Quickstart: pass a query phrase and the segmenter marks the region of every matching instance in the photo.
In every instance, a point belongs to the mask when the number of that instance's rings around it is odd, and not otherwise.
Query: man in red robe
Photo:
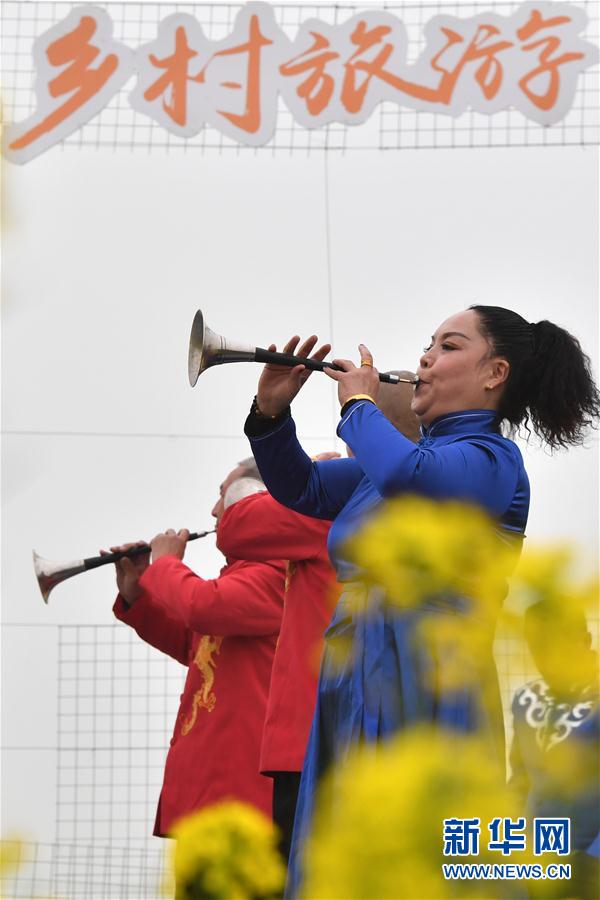
[[[308,517],[282,506],[265,491],[241,500],[228,508],[218,525],[217,544],[226,557],[236,549],[244,558],[257,561],[280,555],[288,560],[283,615],[272,674],[260,759],[260,772],[273,778],[273,817],[281,832],[280,850],[288,858],[301,772],[314,711],[323,635],[330,621],[339,590],[327,551],[327,539],[331,522]],[[395,427],[415,442],[419,437],[419,425],[409,406],[414,392],[410,384],[390,385],[383,383],[377,404]],[[318,459],[330,459],[340,455],[336,453],[319,454]],[[405,377],[413,377],[411,372],[393,372]]]
[[[167,757],[154,834],[167,837],[177,819],[210,804],[229,798],[252,804],[271,816],[272,783],[259,774],[259,756],[273,659],[281,621],[286,564],[282,559],[248,562],[241,552],[233,535],[230,543],[231,553],[218,578],[204,580],[182,563],[188,532],[170,530],[152,540],[152,563],[147,556],[124,559],[116,565],[119,593],[113,609],[117,618],[134,628],[142,639],[189,668]],[[259,477],[251,459],[239,464],[221,484],[220,498],[213,509],[218,528],[224,510],[223,497],[233,483],[250,474]],[[239,530],[240,543],[246,538]]]

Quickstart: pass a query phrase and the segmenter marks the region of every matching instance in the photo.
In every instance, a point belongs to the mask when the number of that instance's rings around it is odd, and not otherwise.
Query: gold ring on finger
[[[361,361],[361,367],[365,366],[372,367],[373,367],[373,363],[372,359],[370,360],[364,359],[362,360]]]

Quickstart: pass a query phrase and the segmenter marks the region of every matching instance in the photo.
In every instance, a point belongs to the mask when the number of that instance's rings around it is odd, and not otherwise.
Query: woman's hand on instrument
[[[372,356],[366,345],[360,344],[359,349],[361,360],[359,368],[351,360],[338,359],[332,361],[344,371],[338,371],[328,368],[324,370],[329,377],[338,382],[338,396],[341,407],[352,397],[361,394],[366,394],[376,400],[379,389],[379,376],[377,370],[374,366]]]
[[[132,558],[126,557],[115,563],[118,591],[130,607],[138,600],[142,593],[139,583],[139,579],[150,563],[150,552],[146,554],[141,554]],[[146,541],[139,541],[111,547],[110,552],[125,552],[133,548],[146,545]],[[107,551],[100,549],[100,555],[107,555]]]
[[[312,372],[301,365],[292,368],[267,362],[264,368],[259,381],[257,393],[257,401],[259,409],[265,416],[274,416],[284,411],[291,403],[309,377]],[[318,339],[316,335],[312,335],[299,346],[300,337],[296,335],[289,340],[283,349],[284,353],[322,361],[332,348],[330,344],[323,345],[313,354]],[[267,348],[271,351],[276,351],[276,346],[272,344]]]
[[[180,529],[177,533],[172,529],[167,529],[165,533],[160,533],[154,537],[150,543],[152,550],[152,562],[156,562],[160,558],[164,556],[175,556],[182,561],[184,555],[186,546],[190,533],[188,529]]]

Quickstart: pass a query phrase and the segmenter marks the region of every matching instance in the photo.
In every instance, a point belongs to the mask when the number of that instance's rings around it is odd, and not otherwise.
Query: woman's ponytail
[[[478,315],[482,332],[492,344],[492,354],[504,357],[510,363],[510,371],[498,410],[500,419],[508,422],[513,430],[523,427],[536,433],[552,448],[583,443],[586,429],[594,425],[600,413],[600,395],[591,375],[590,359],[582,350],[579,341],[564,329],[545,319],[532,325],[515,312],[503,308],[476,305],[471,307]]]

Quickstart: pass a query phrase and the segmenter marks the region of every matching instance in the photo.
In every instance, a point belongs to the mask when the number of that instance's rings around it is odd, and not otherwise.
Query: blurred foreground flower
[[[600,598],[600,583],[597,571],[592,573],[584,573],[572,547],[563,544],[552,546],[527,545],[511,579],[511,593],[518,598],[522,609],[535,603],[550,604],[561,620],[564,616],[567,626],[574,607],[584,613],[588,611],[596,618],[598,614],[598,602]]]
[[[457,861],[450,856],[444,858],[444,819],[479,819],[481,832],[478,855],[458,858],[460,862],[490,863],[503,861],[502,855],[487,849],[490,834],[487,825],[498,817],[517,817],[514,801],[505,788],[503,768],[493,762],[490,746],[475,737],[424,729],[415,731],[382,745],[362,747],[348,763],[326,779],[319,797],[314,829],[307,843],[306,856],[306,876],[302,898],[372,898],[396,900],[426,898],[511,896],[511,887],[505,882],[445,882],[441,863]],[[519,862],[526,862],[525,853],[519,853]],[[335,803],[331,799],[331,791],[335,791]]]
[[[565,617],[573,606],[598,609],[598,577],[581,578],[576,568],[574,554],[566,545],[532,547],[528,541],[521,557],[522,538],[502,530],[495,521],[480,509],[457,501],[438,501],[416,496],[404,496],[386,503],[348,545],[350,556],[361,570],[361,577],[368,587],[383,589],[388,606],[404,610],[430,607],[434,613],[420,615],[416,634],[422,644],[439,663],[435,669],[436,689],[453,691],[467,685],[483,684],[493,695],[495,679],[488,666],[498,616],[510,585],[510,602],[514,612],[506,617],[505,624],[521,636],[523,611],[534,602],[551,603],[556,612],[557,632],[564,626]],[[351,646],[345,648],[346,658],[340,661],[340,668],[352,654]]]
[[[279,897],[282,893],[285,877],[285,868],[276,846],[276,830],[270,821],[252,806],[231,801],[208,807],[179,821],[172,834],[176,841],[174,852],[174,868],[177,900],[268,900]]]
[[[24,846],[23,842],[18,838],[5,838],[0,841],[0,874],[4,875],[10,871],[18,869],[21,864]]]
[[[516,564],[520,550],[520,540],[514,543],[506,532],[502,536],[498,527],[481,509],[455,501],[437,501],[409,495],[387,502],[381,510],[349,543],[351,557],[363,571],[366,583],[383,588],[389,601],[403,607],[414,606],[427,597],[443,594],[462,594],[496,611],[506,591],[506,580]]]
[[[572,727],[568,723],[567,706],[575,706],[572,714],[576,721],[593,699],[597,701],[599,686],[598,657],[591,650],[592,640],[585,614],[584,599],[574,591],[572,595],[555,596],[533,604],[526,610],[523,623],[524,636],[534,663],[555,703],[564,705],[563,714],[566,718],[560,730],[567,736]],[[541,741],[543,732],[538,732],[538,737]]]
[[[415,638],[436,662],[423,675],[432,679],[431,690],[456,691],[467,685],[479,685],[484,693],[489,689],[492,703],[496,702],[492,695],[497,692],[496,677],[490,666],[494,633],[497,617],[507,590],[507,579],[517,563],[521,547],[521,538],[502,533],[495,522],[479,508],[456,501],[438,501],[410,495],[387,502],[357,535],[349,542],[349,554],[361,570],[361,577],[367,587],[382,590],[389,607],[403,611],[420,609],[419,616],[415,621]]]

